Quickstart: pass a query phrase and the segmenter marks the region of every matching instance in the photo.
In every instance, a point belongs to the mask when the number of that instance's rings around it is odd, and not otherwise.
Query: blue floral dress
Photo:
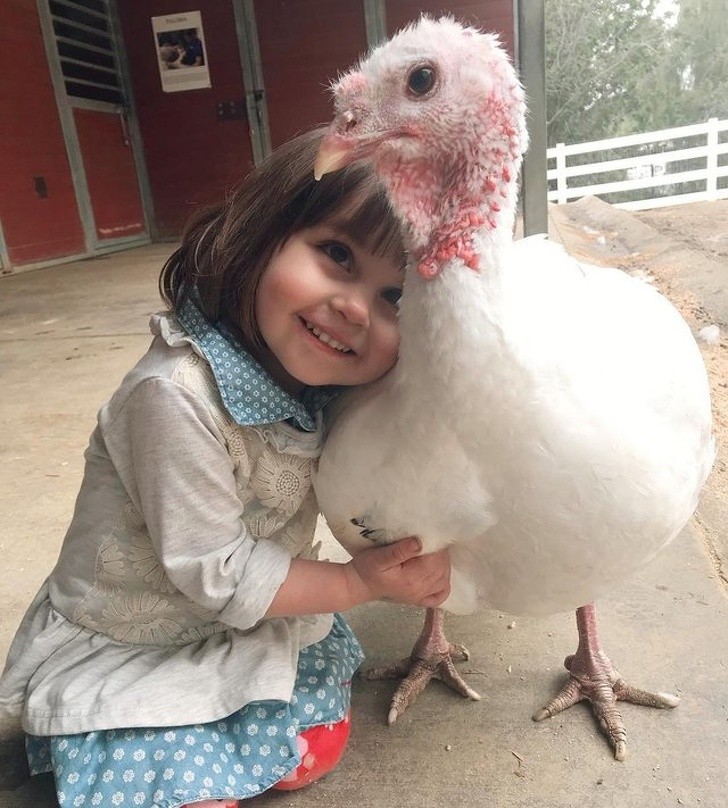
[[[26,744],[31,774],[53,771],[60,808],[80,806],[139,806],[146,808],[174,808],[198,800],[230,798],[241,800],[262,793],[295,769],[301,762],[296,736],[311,727],[343,720],[350,708],[351,679],[363,659],[361,647],[345,620],[338,614],[327,638],[300,651],[295,687],[290,703],[275,701],[252,702],[221,721],[186,726],[133,728],[46,737],[28,736]]]

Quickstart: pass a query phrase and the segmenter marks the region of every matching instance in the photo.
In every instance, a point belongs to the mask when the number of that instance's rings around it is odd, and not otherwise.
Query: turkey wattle
[[[543,237],[512,241],[519,167],[527,144],[524,92],[498,39],[448,19],[423,18],[380,47],[334,84],[335,118],[324,139],[316,166],[318,176],[360,158],[372,162],[404,227],[409,259],[400,308],[400,357],[386,378],[342,398],[328,436],[315,485],[321,508],[336,538],[350,551],[409,535],[420,536],[425,552],[449,546],[453,566],[452,593],[443,608],[465,613],[484,603],[515,614],[542,614],[578,608],[580,648],[568,661],[572,677],[560,695],[536,717],[544,717],[582,698],[590,698],[620,758],[625,755],[624,730],[613,705],[616,698],[673,707],[675,698],[628,689],[599,648],[592,601],[652,559],[687,524],[714,459],[709,390],[705,367],[689,328],[673,306],[652,287],[617,270],[583,265]],[[455,673],[438,615],[430,615],[416,655],[420,659],[392,703],[391,721],[434,673],[467,695],[476,696]]]

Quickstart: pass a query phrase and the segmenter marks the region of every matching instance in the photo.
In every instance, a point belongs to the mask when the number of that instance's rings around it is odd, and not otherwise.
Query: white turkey
[[[675,707],[677,698],[630,688],[614,669],[599,645],[593,601],[651,560],[688,522],[715,457],[706,369],[689,328],[673,306],[652,287],[619,271],[580,264],[543,236],[513,242],[518,172],[527,143],[524,92],[498,39],[448,19],[423,18],[381,46],[334,84],[335,118],[325,136],[315,168],[318,176],[360,159],[371,161],[405,230],[409,257],[400,309],[401,344],[398,363],[385,379],[342,398],[327,440],[315,485],[321,508],[336,538],[352,553],[373,543],[417,534],[426,552],[449,546],[453,568],[452,593],[444,609],[468,613],[484,603],[509,613],[535,615],[577,609],[579,650],[565,661],[571,676],[561,693],[533,718],[545,718],[586,697],[621,760],[626,755],[626,734],[616,704],[617,698],[658,707]],[[410,660],[391,669],[407,676],[393,696],[390,724],[435,675],[471,699],[479,697],[458,676],[451,659],[467,652],[445,640],[440,611],[431,611]]]

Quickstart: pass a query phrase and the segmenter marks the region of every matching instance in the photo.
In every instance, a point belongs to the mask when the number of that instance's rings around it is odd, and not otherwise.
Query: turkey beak
[[[316,158],[314,168],[314,176],[317,182],[326,174],[342,168],[355,160],[354,154],[355,142],[340,135],[342,129],[346,131],[352,128],[356,123],[352,112],[347,112],[337,117],[324,136],[320,145]]]
[[[323,142],[320,147],[315,161],[314,170],[314,177],[317,182],[326,174],[330,173],[346,166],[350,162],[349,155],[351,150],[338,148],[330,144]]]

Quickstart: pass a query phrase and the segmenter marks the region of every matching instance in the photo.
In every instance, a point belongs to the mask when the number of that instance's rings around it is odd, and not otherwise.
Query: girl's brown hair
[[[223,323],[252,347],[260,345],[261,340],[255,317],[255,298],[260,279],[274,253],[296,232],[330,221],[359,245],[380,256],[390,256],[404,265],[404,249],[398,224],[370,168],[358,164],[327,176],[317,183],[313,176],[314,159],[324,130],[318,129],[296,138],[279,148],[246,178],[226,202],[195,215],[186,226],[181,245],[165,263],[159,278],[160,293],[172,310],[178,311],[190,293],[196,288],[203,313],[209,321]]]

